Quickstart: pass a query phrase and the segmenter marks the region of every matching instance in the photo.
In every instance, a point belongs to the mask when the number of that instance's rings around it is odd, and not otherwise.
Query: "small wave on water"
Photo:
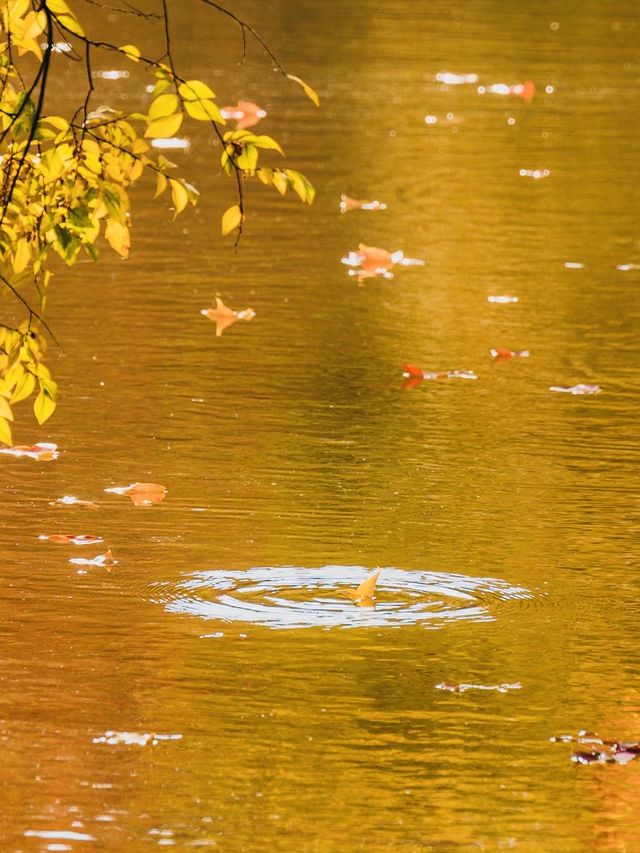
[[[358,586],[371,571],[365,567],[328,565],[317,569],[290,566],[249,568],[245,570],[215,570],[194,572],[174,584],[158,584],[151,591],[151,600],[163,604],[168,612],[186,614],[212,620],[258,624],[273,628],[326,628],[389,627],[422,624],[428,628],[439,628],[453,621],[493,621],[496,617],[496,606],[503,602],[533,598],[532,592],[497,579],[417,570],[390,568],[381,569],[372,606],[357,606],[347,595],[348,590]]]

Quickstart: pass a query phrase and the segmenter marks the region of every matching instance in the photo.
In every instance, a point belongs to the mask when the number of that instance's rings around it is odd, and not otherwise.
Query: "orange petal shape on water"
[[[373,606],[373,597],[378,579],[380,574],[380,569],[377,569],[364,581],[360,584],[358,588],[354,590],[350,589],[343,592],[346,595],[359,606]]]
[[[358,247],[358,252],[363,258],[361,265],[364,270],[389,269],[394,266],[394,262],[391,253],[387,250],[381,248],[368,246],[361,243]]]
[[[221,111],[222,116],[226,119],[232,119],[236,121],[236,126],[238,130],[245,129],[256,125],[262,118],[266,117],[267,112],[255,103],[244,100],[239,100],[235,106],[231,106],[223,107]]]
[[[154,483],[141,483],[137,482],[124,487],[114,487],[105,489],[105,492],[128,496],[136,507],[144,506],[142,507],[150,506],[161,503],[166,496],[167,492],[165,485]]]
[[[221,336],[225,330],[239,320],[250,321],[255,317],[255,312],[251,307],[240,311],[234,310],[230,308],[218,297],[216,297],[216,307],[209,309],[202,309],[200,313],[216,323],[216,336]]]
[[[22,457],[31,458],[40,461],[51,461],[58,458],[57,445],[53,443],[42,442],[31,446],[19,446],[0,448],[0,453],[17,457]]]
[[[52,535],[40,535],[39,539],[49,541],[58,544],[91,545],[102,543],[104,541],[102,537],[84,534],[76,535],[64,534],[56,534]]]

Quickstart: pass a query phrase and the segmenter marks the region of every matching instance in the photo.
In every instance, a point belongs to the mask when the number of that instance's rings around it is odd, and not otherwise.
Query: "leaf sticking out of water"
[[[380,569],[377,569],[355,589],[344,590],[344,594],[361,607],[370,607],[374,606],[373,599],[376,585],[380,575]]]
[[[68,561],[74,565],[85,566],[93,566],[104,567],[108,571],[110,571],[112,566],[117,565],[118,561],[114,558],[110,548],[104,553],[90,559],[82,558],[72,558]]]

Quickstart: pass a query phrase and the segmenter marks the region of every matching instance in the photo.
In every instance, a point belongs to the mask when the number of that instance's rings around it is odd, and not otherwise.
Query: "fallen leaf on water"
[[[87,566],[92,566],[105,567],[109,572],[113,565],[117,565],[118,561],[114,559],[110,548],[104,553],[90,559],[82,558],[72,558],[68,561],[74,565]]]
[[[514,683],[506,683],[495,685],[484,685],[468,683],[462,683],[458,684],[446,682],[442,682],[434,686],[437,689],[452,692],[462,693],[471,690],[498,691],[496,692],[505,693],[511,690],[521,689],[522,685],[518,682]]]
[[[145,507],[161,503],[166,496],[167,492],[165,485],[154,483],[141,483],[135,482],[128,486],[107,488],[103,491],[110,493],[129,496],[135,507],[143,506]]]
[[[360,243],[357,251],[351,251],[340,260],[343,264],[360,269],[350,270],[348,274],[358,276],[359,280],[376,275],[380,275],[387,278],[394,277],[390,271],[395,265],[406,266],[422,266],[425,262],[420,259],[407,258],[401,250],[393,252],[377,247],[368,246]]]
[[[632,761],[640,755],[640,741],[628,742],[602,738],[596,734],[582,730],[575,736],[569,734],[551,737],[549,741],[557,743],[574,743],[582,745],[592,744],[601,746],[603,749],[593,749],[589,751],[581,751],[572,753],[571,762],[584,765],[597,764],[614,764],[625,765]]]
[[[49,502],[49,506],[75,506],[88,508],[96,510],[99,509],[99,505],[91,501],[79,499],[73,496],[64,496],[53,501]]]
[[[110,730],[101,735],[92,739],[93,744],[97,744],[120,745],[118,744],[145,746],[148,744],[154,746],[161,741],[180,740],[183,734],[170,734],[127,732],[125,731],[121,732]]]
[[[42,442],[31,446],[19,446],[0,448],[0,453],[17,457],[25,457],[34,459],[38,461],[51,461],[58,458],[57,445],[53,443]]]
[[[340,212],[343,213],[358,209],[372,211],[388,209],[386,204],[376,200],[360,200],[354,199],[342,193],[340,204]]]
[[[236,105],[224,107],[220,111],[223,118],[235,120],[237,129],[240,130],[255,126],[261,119],[267,116],[267,112],[256,104],[252,102],[240,99]]]
[[[37,538],[41,540],[46,540],[58,544],[89,545],[98,544],[104,541],[102,537],[84,534],[75,535],[52,534],[54,535],[41,535]]]
[[[344,594],[359,606],[373,607],[373,597],[378,579],[380,574],[380,569],[377,569],[355,589],[344,590]]]
[[[232,309],[225,305],[219,297],[216,297],[216,307],[209,309],[202,309],[200,313],[216,323],[216,336],[221,336],[225,330],[239,320],[250,321],[255,317],[255,312],[252,308],[248,308],[238,311]]]
[[[522,351],[513,351],[499,347],[490,349],[490,353],[494,359],[501,360],[515,358],[525,358],[530,356],[530,352],[526,350]]]
[[[448,379],[478,379],[477,375],[472,370],[427,371],[410,364],[403,364],[403,376],[406,380],[403,385],[403,389],[410,390],[416,387],[424,381]]]
[[[593,395],[601,392],[601,388],[596,384],[584,384],[580,383],[573,386],[550,386],[548,390],[555,392],[568,393],[574,395]]]

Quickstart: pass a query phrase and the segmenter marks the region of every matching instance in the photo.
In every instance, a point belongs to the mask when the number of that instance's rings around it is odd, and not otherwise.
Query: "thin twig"
[[[37,319],[42,325],[56,344],[56,345],[61,346],[47,323],[29,304],[14,286],[6,279],[4,275],[0,274],[0,279],[24,306],[28,310],[29,314]]]

